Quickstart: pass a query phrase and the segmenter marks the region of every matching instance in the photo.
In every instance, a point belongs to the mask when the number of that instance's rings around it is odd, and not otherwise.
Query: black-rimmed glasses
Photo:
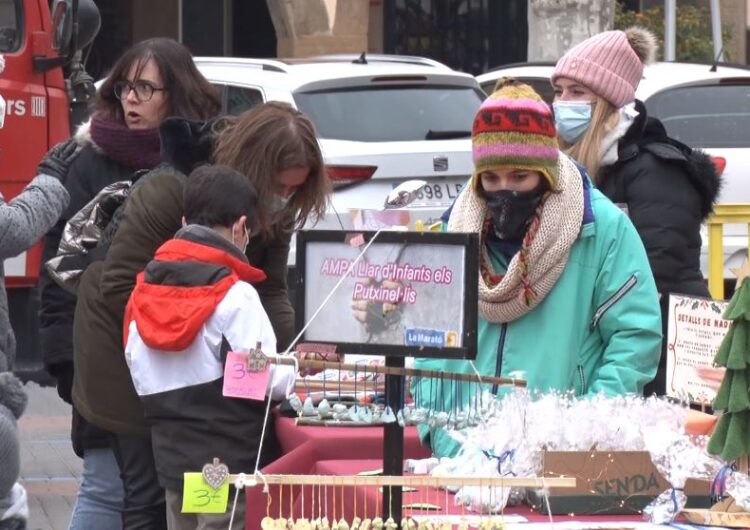
[[[114,94],[118,99],[123,100],[127,98],[131,91],[135,91],[137,99],[141,102],[147,102],[152,98],[154,91],[166,91],[166,89],[157,87],[146,81],[139,80],[132,83],[125,81],[119,81],[114,84],[113,90]]]

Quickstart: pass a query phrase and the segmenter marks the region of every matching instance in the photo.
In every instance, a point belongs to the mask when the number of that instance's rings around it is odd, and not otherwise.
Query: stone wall
[[[614,20],[614,0],[529,0],[528,15],[529,32],[528,61],[555,61],[574,45],[599,32],[612,29]]]
[[[370,0],[266,0],[277,35],[277,56],[282,57],[302,57],[321,54],[344,53],[360,53],[368,50],[368,33]]]

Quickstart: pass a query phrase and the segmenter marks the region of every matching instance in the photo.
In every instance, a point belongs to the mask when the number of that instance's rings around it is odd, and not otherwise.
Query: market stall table
[[[296,424],[296,419],[284,417],[275,414],[276,433],[282,453],[281,457],[263,468],[262,472],[266,474],[313,474],[317,463],[321,461],[343,459],[349,461],[360,459],[380,462],[378,468],[382,467],[383,447],[383,426],[359,427],[313,426]],[[267,500],[260,487],[247,489],[247,501],[246,528],[256,530],[260,527],[260,521],[265,514]],[[430,451],[420,444],[416,427],[406,427],[404,431],[404,458],[421,459],[430,457]],[[299,488],[294,488],[293,494],[299,493]],[[253,470],[240,470],[251,474]],[[274,505],[278,509],[278,498]]]
[[[273,517],[278,517],[280,506],[282,516],[288,517],[291,512],[295,518],[304,513],[307,518],[314,518],[326,513],[329,519],[344,517],[350,523],[354,517],[374,517],[380,510],[382,495],[380,488],[369,486],[315,488],[307,486],[304,493],[304,506],[302,502],[303,495],[300,486],[290,487],[270,486],[271,505],[268,509],[268,497],[261,492],[261,487],[250,488],[247,493],[248,505],[246,520],[246,530],[255,530],[260,527],[260,521],[268,512]],[[323,455],[341,451],[320,450],[310,444],[298,449],[292,459],[287,455],[266,467],[263,472],[267,474],[301,474],[334,476],[355,475],[361,472],[370,472],[380,468],[383,463],[379,459],[367,459],[327,458]],[[404,513],[413,516],[445,516],[449,514],[471,518],[474,514],[467,509],[455,506],[453,496],[440,489],[425,487],[412,491],[404,491]],[[553,515],[555,523],[568,522],[588,522],[605,523],[622,522],[632,523],[644,521],[640,515],[579,515],[569,516]],[[548,514],[531,510],[528,506],[509,507],[503,514],[507,523],[520,522],[549,522]],[[439,510],[423,510],[406,508],[413,503],[425,503],[438,506]],[[347,444],[354,440],[348,439]]]
[[[349,427],[301,425],[297,425],[296,418],[290,418],[281,416],[277,413],[275,417],[275,427],[282,454],[286,455],[295,449],[307,443],[320,444],[331,444],[342,445],[336,440],[340,438],[355,439],[364,449],[356,447],[341,448],[346,451],[354,451],[355,455],[348,452],[349,456],[344,456],[340,458],[377,458],[382,456],[383,426],[359,427]],[[430,456],[429,450],[421,445],[417,432],[416,427],[406,427],[404,431],[404,458],[426,458]],[[371,453],[372,449],[378,453]]]

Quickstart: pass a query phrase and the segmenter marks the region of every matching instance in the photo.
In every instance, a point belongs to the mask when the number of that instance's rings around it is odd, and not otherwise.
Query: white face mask
[[[271,202],[270,207],[270,211],[273,216],[277,215],[284,210],[287,206],[293,195],[293,194],[288,197],[284,197],[275,193],[274,192]]]
[[[232,242],[244,255],[246,252],[246,250],[249,243],[249,234],[246,225],[243,225],[244,239],[244,243],[242,243],[235,241],[234,234],[234,230],[232,233]]]

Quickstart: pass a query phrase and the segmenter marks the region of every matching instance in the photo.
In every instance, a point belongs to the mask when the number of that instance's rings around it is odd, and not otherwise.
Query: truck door
[[[34,72],[33,55],[45,55],[50,42],[49,29],[51,24],[47,0],[0,0],[0,52],[5,58],[5,69],[0,75],[0,93],[6,101],[5,125],[0,131],[0,191],[7,202],[20,192],[35,175],[37,165],[50,146],[51,142],[60,141],[68,135],[67,101],[60,67],[47,72]],[[4,264],[10,316],[17,340],[16,369],[24,370],[24,365],[39,365],[37,330],[38,292],[37,287],[41,256],[41,243],[18,255],[5,260]],[[56,129],[64,128],[65,132],[62,136],[50,128],[50,91],[55,92],[56,99],[64,101],[61,123],[56,124]]]

